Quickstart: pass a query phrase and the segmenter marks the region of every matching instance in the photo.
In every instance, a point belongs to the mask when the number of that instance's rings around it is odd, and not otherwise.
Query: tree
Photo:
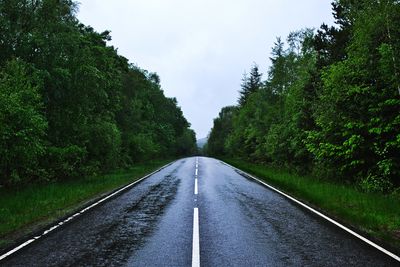
[[[221,127],[221,118],[215,119],[208,146],[220,153],[238,156],[247,160],[272,164],[291,168],[303,172],[311,172],[315,175],[357,184],[367,191],[387,192],[400,185],[400,133],[400,98],[399,74],[400,38],[400,6],[397,0],[374,1],[336,0],[332,5],[337,25],[330,27],[323,24],[316,34],[311,30],[307,29],[291,33],[287,39],[288,48],[279,37],[272,50],[271,63],[267,79],[259,89],[252,92],[241,89],[242,100],[232,114],[229,134],[224,133],[225,127]],[[248,84],[249,79],[245,75],[244,85]]]
[[[267,85],[271,88],[273,93],[278,96],[284,94],[290,82],[290,75],[288,75],[287,64],[287,54],[284,48],[284,44],[280,37],[276,39],[278,40],[274,43],[274,47],[272,49],[270,60],[272,64],[268,72],[268,76]]]
[[[226,143],[228,136],[231,134],[233,125],[232,124],[233,115],[236,109],[236,106],[229,106],[221,109],[218,117],[214,119],[213,127],[209,134],[207,145],[207,149],[206,153],[210,155],[219,156],[227,154]]]
[[[77,4],[71,0],[9,0],[0,2],[0,72],[3,83],[1,87],[2,94],[0,115],[2,142],[0,146],[8,152],[1,159],[0,167],[1,177],[5,182],[35,179],[40,176],[49,179],[70,179],[75,177],[109,171],[115,168],[127,166],[146,159],[178,156],[181,153],[188,154],[195,146],[194,133],[189,129],[190,125],[184,117],[176,99],[165,97],[161,87],[159,75],[141,69],[129,63],[127,59],[119,55],[114,47],[106,45],[111,38],[109,30],[99,33],[92,28],[81,24],[75,16]]]
[[[259,72],[259,67],[255,64],[254,64],[250,71],[250,75],[248,78],[246,72],[243,76],[241,87],[241,91],[239,91],[240,96],[238,101],[240,106],[243,106],[246,102],[250,95],[258,90],[262,85],[261,81],[262,73]]]
[[[45,153],[44,141],[45,133],[47,126],[47,122],[42,113],[43,104],[40,97],[39,90],[42,85],[35,69],[20,60],[12,60],[6,64],[0,73],[0,149],[1,153],[0,158],[0,184],[10,184],[20,182],[27,182],[28,178],[36,174],[40,157]]]
[[[288,37],[289,48],[281,60],[285,64],[286,74],[289,78],[284,78],[285,90],[278,97],[278,102],[273,106],[279,113],[275,114],[276,119],[270,124],[265,140],[265,151],[275,164],[286,166],[302,171],[309,171],[311,163],[311,157],[305,146],[304,141],[306,136],[306,132],[314,128],[314,124],[312,116],[312,108],[317,89],[314,80],[316,69],[315,49],[313,49],[312,42],[314,35],[312,29],[306,29],[292,33]],[[272,77],[273,82],[266,84],[281,84],[282,82],[276,77]]]
[[[398,100],[397,80],[392,57],[398,58],[397,44],[391,43],[400,37],[400,31],[394,26],[399,19],[399,4],[395,1],[361,1],[358,9],[349,9],[352,23],[352,39],[347,49],[347,59],[333,64],[323,72],[324,86],[316,113],[317,130],[310,132],[308,146],[320,164],[327,165],[328,169],[333,170],[344,179],[361,180],[363,185],[369,190],[388,191],[393,183],[398,185],[399,169],[400,163],[397,156],[400,151],[400,145],[398,139],[400,101]],[[393,22],[390,26],[386,23],[388,18]]]

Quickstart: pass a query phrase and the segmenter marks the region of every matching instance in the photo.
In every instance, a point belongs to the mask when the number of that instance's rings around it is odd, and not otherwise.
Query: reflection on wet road
[[[395,266],[399,263],[327,222],[320,219],[275,193],[256,183],[241,176],[231,168],[216,160],[202,157],[198,159],[198,166],[195,158],[182,159],[144,180],[123,194],[91,210],[42,239],[35,242],[13,255],[0,262],[0,266],[191,266],[193,262],[195,242],[194,219],[194,209],[198,209],[199,261],[202,266],[277,266]]]

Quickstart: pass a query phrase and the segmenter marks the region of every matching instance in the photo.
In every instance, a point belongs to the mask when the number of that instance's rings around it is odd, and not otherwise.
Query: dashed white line
[[[199,219],[198,208],[196,207],[194,208],[193,223],[193,228],[192,259],[192,267],[199,267],[200,265],[200,257],[199,230]],[[197,179],[198,173],[198,159],[196,156],[195,180],[194,189],[194,195],[198,195],[198,177]],[[197,201],[197,198],[195,198],[195,201]]]
[[[200,255],[199,236],[199,221],[198,208],[194,208],[193,227],[193,236],[192,255],[192,267],[199,267],[200,265]]]
[[[195,181],[194,194],[197,195],[198,193],[198,180],[196,177]]]

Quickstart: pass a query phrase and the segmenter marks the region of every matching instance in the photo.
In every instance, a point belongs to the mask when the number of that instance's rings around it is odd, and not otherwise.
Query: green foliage
[[[121,135],[120,131],[115,123],[104,121],[99,121],[89,126],[88,133],[88,142],[86,146],[88,153],[88,159],[96,162],[102,170],[108,170],[116,168],[119,164],[119,158],[121,146]]]
[[[160,146],[156,144],[152,136],[148,134],[136,134],[138,135],[133,135],[131,140],[130,141],[129,145],[131,149],[130,154],[131,152],[131,156],[134,161],[147,160],[153,156],[159,154],[160,150]]]
[[[237,111],[233,114],[231,130],[229,135],[223,139],[226,147],[225,152],[243,157],[253,161],[273,163],[279,165],[289,165],[294,166],[300,170],[306,170],[311,163],[311,158],[304,144],[305,131],[313,127],[312,110],[312,102],[315,97],[314,81],[316,56],[311,41],[313,37],[312,30],[307,30],[291,33],[288,39],[289,47],[285,49],[285,45],[279,38],[272,51],[272,65],[268,73],[268,78],[259,89],[247,96],[247,101],[238,107]],[[217,135],[216,122],[210,135]],[[211,148],[215,142],[212,138],[208,143]]]
[[[79,23],[75,16],[76,3],[70,0],[60,0],[16,1],[0,1],[0,70],[1,76],[0,117],[1,153],[0,168],[1,176],[0,185],[21,182],[28,182],[33,179],[68,179],[82,175],[109,171],[116,168],[133,164],[138,161],[190,154],[195,146],[194,133],[189,131],[190,124],[186,121],[176,100],[164,96],[157,74],[148,72],[128,63],[126,59],[118,54],[114,47],[107,46],[107,41],[111,40],[108,30],[99,34],[92,28]]]
[[[364,191],[372,193],[387,193],[393,190],[393,184],[389,181],[381,176],[371,175],[369,175],[364,179],[360,181],[360,186]]]
[[[231,134],[232,128],[232,121],[233,117],[236,107],[232,106],[228,106],[223,108],[219,114],[218,118],[214,119],[214,126],[209,136],[208,141],[208,145],[206,148],[206,153],[216,156],[217,155],[223,155],[227,153],[226,148],[227,137]]]
[[[309,133],[309,148],[319,162],[323,162],[330,169],[336,168],[340,171],[335,174],[347,179],[362,179],[362,187],[370,191],[388,191],[389,187],[384,184],[388,183],[400,184],[396,180],[399,174],[400,161],[398,157],[400,147],[397,141],[399,113],[399,97],[396,85],[396,75],[393,70],[393,58],[394,52],[391,44],[394,37],[399,38],[400,32],[385,21],[394,15],[394,10],[399,10],[399,5],[387,0],[374,7],[371,2],[365,1],[362,5],[362,12],[352,10],[353,24],[351,30],[353,37],[349,45],[346,59],[331,65],[322,73],[323,87],[315,114],[317,127],[314,131]]]
[[[35,170],[38,166],[39,159],[43,155],[45,150],[44,143],[45,132],[47,127],[47,122],[41,111],[42,107],[39,91],[41,83],[38,79],[34,69],[30,68],[27,64],[19,60],[12,60],[6,64],[0,73],[0,149],[1,153],[0,158],[0,183],[10,184],[19,182],[25,178],[35,174]]]
[[[186,129],[181,136],[177,138],[176,143],[176,150],[177,155],[181,155],[186,156],[193,155],[197,153],[196,136],[194,131],[190,129]]]
[[[65,181],[54,181],[50,183],[32,183],[29,187],[19,188],[0,188],[0,247],[2,248],[9,243],[32,232],[32,226],[42,226],[51,223],[60,218],[69,214],[81,206],[86,206],[89,201],[104,194],[134,181],[162,166],[171,161],[169,160],[157,160],[144,163],[139,163],[132,167],[114,172],[105,175],[87,176],[82,176]]]
[[[87,152],[85,149],[80,147],[76,145],[72,145],[64,147],[57,147],[51,146],[47,147],[46,156],[42,161],[42,165],[47,171],[47,179],[56,179],[60,180],[72,178],[77,177],[85,173],[83,168],[83,164],[85,157],[86,159]]]
[[[246,73],[243,75],[241,87],[240,96],[238,101],[239,105],[243,106],[247,101],[250,95],[255,92],[259,90],[262,85],[261,81],[262,73],[259,73],[259,69],[257,65],[255,63],[254,65],[251,69],[249,77],[248,77]]]
[[[337,0],[332,4],[337,25],[330,27],[323,24],[317,32],[307,29],[291,33],[288,37],[286,45],[279,37],[272,50],[271,62],[266,81],[262,82],[257,90],[240,91],[243,100],[243,92],[247,92],[245,100],[240,102],[232,116],[224,125],[222,116],[214,120],[214,124],[207,147],[212,148],[218,147],[219,155],[238,156],[247,160],[287,167],[303,173],[312,173],[316,175],[349,183],[359,184],[361,189],[371,192],[387,193],[400,185],[400,124],[400,79],[399,70],[400,48],[400,28],[395,25],[400,25],[400,4],[395,0],[379,1],[367,0],[359,1]]]
[[[286,170],[258,164],[250,163],[235,159],[224,160],[236,167],[252,174],[283,191],[307,203],[311,204],[324,210],[328,214],[357,227],[361,230],[395,247],[400,248],[400,241],[397,237],[397,233],[400,228],[400,212],[399,208],[400,202],[399,188],[392,195],[386,195],[378,194],[381,190],[370,192],[361,192],[352,185],[348,185],[302,175],[295,174]],[[378,181],[375,185],[378,188],[387,187],[387,182]]]

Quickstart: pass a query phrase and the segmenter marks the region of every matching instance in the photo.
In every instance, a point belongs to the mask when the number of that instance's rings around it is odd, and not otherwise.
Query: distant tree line
[[[136,162],[157,158],[173,157],[192,154],[196,148],[194,132],[178,107],[176,99],[165,97],[160,86],[160,80],[157,74],[148,72],[128,63],[127,59],[119,55],[115,48],[106,44],[111,38],[108,31],[97,33],[94,29],[79,22],[76,16],[77,4],[70,0],[0,0],[0,185],[11,185],[41,180],[68,179],[83,175],[109,171],[116,168],[129,166]]]
[[[389,192],[400,185],[400,1],[390,0],[337,0],[332,3],[335,26],[322,25],[317,31],[306,29],[291,33],[285,43],[279,38],[272,49],[271,66],[267,71],[266,80],[262,81],[257,65],[253,66],[249,75],[244,76],[238,105],[223,108],[210,133],[207,148],[208,155],[240,157],[250,161],[285,167],[304,173],[311,173],[319,177],[356,184],[366,191]]]

